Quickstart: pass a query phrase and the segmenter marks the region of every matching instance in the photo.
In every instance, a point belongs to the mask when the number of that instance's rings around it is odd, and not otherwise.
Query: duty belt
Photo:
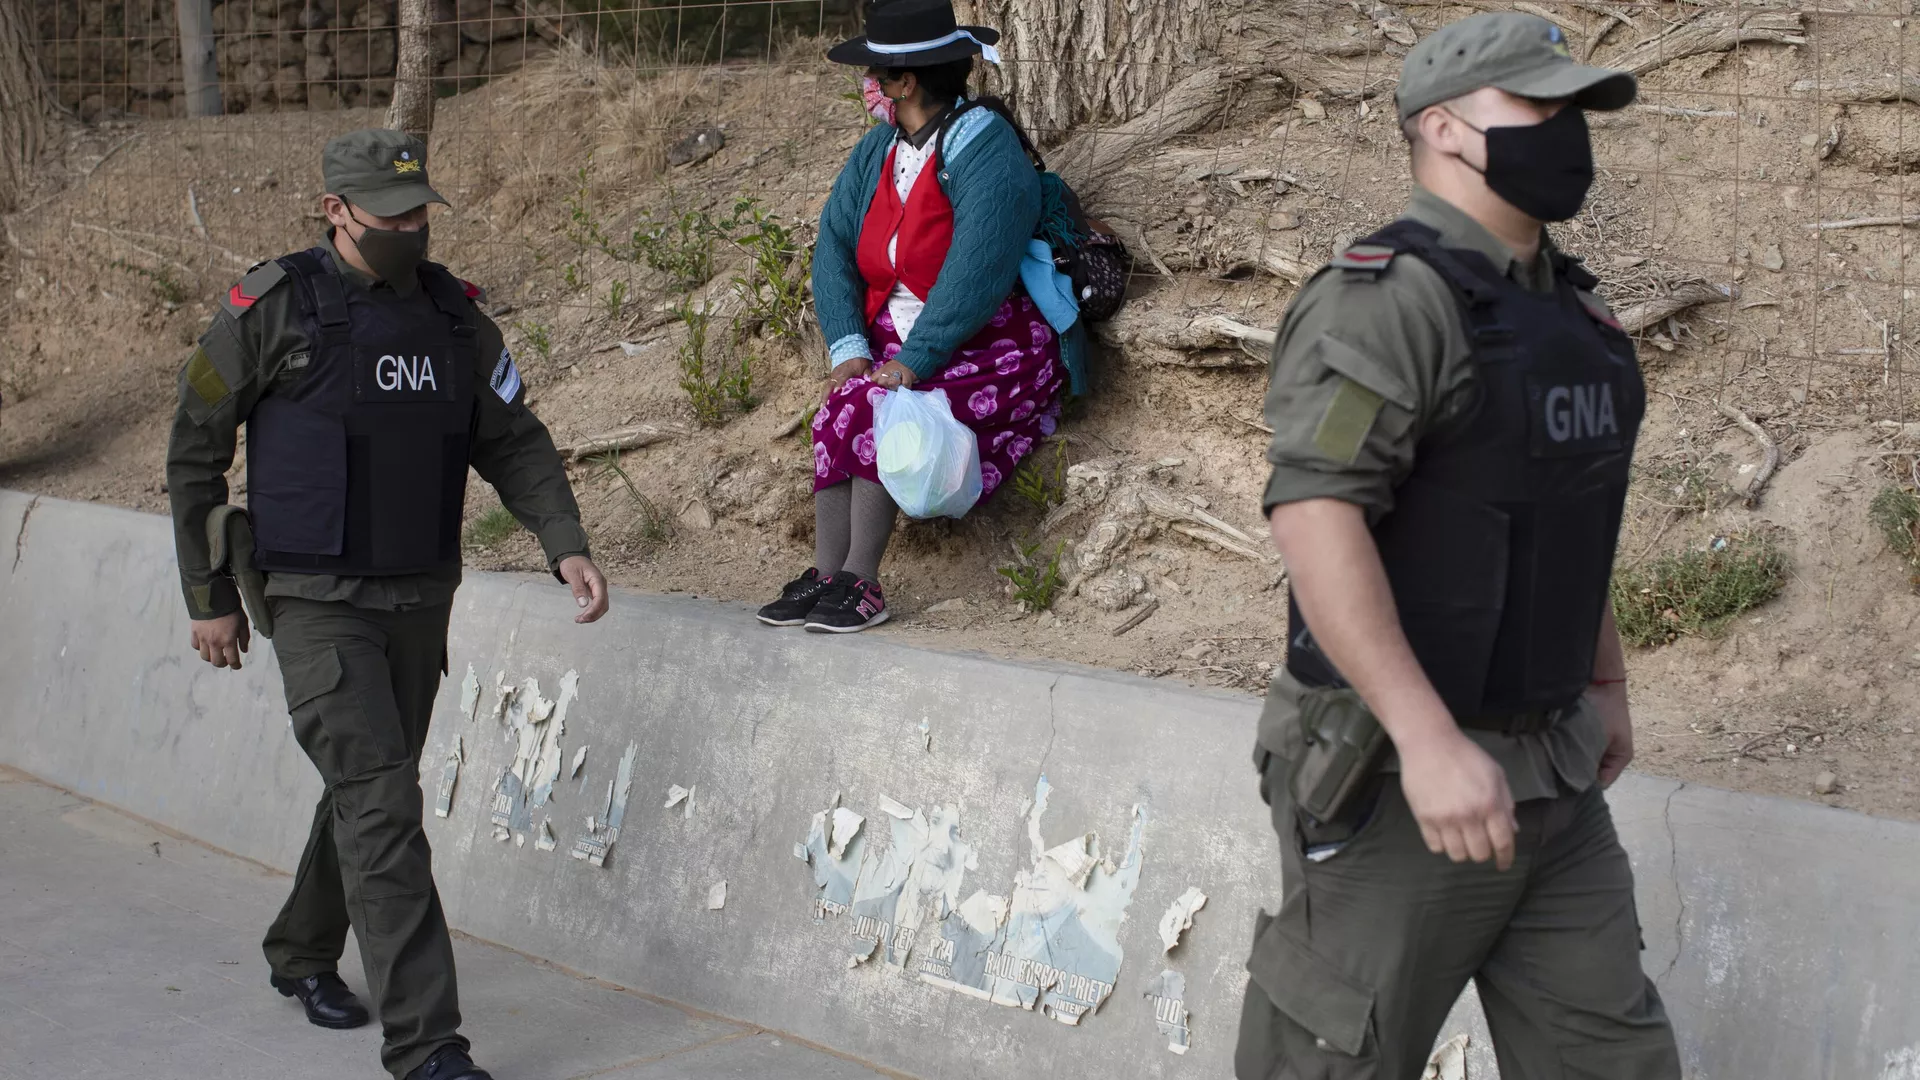
[[[1463,729],[1497,732],[1513,736],[1541,733],[1550,729],[1573,712],[1575,705],[1570,704],[1553,708],[1512,713],[1486,714],[1456,718],[1456,723]]]

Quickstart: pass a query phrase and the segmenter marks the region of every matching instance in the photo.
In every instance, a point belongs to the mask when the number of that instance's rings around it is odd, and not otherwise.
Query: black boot
[[[433,1053],[425,1063],[408,1073],[406,1080],[493,1080],[492,1075],[475,1065],[466,1051],[456,1045],[449,1044],[441,1047]]]
[[[296,998],[303,1004],[308,1019],[314,1025],[331,1029],[348,1029],[360,1027],[369,1021],[369,1012],[358,1000],[335,972],[324,972],[301,979],[288,979],[275,974],[270,977],[270,984],[284,996]]]

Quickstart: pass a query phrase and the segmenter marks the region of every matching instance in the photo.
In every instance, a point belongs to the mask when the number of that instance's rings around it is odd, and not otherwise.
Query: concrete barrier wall
[[[926,1080],[972,1080],[985,1072],[1130,1077],[1228,1077],[1253,912],[1278,901],[1277,856],[1248,760],[1258,703],[1112,673],[910,648],[874,633],[847,640],[758,627],[739,606],[621,592],[607,621],[579,628],[565,590],[534,578],[474,573],[457,599],[449,668],[422,772],[430,806],[456,736],[465,750],[449,817],[428,819],[449,919],[465,931],[664,997],[785,1031]],[[1920,826],[1631,776],[1614,790],[1614,809],[1637,870],[1648,967],[1666,993],[1692,1077],[1914,1079],[1920,1066]],[[291,737],[270,649],[257,646],[244,673],[212,670],[190,653],[164,519],[0,492],[0,559],[11,560],[0,595],[0,761],[275,867],[294,865],[319,783]],[[866,820],[842,861],[817,852],[830,899],[864,861],[861,890],[892,879],[912,894],[965,902],[978,890],[1077,925],[1053,937],[1061,992],[1101,980],[1107,930],[1125,952],[1110,998],[1076,1027],[914,977],[964,919],[925,923],[903,968],[873,950],[872,897],[843,914],[822,913],[814,869],[795,854],[834,799]],[[492,716],[496,672],[557,699],[565,672],[577,671],[552,796],[496,841],[493,791],[519,746]],[[569,855],[605,814],[608,788],[629,743],[634,747],[630,803],[605,867]],[[1183,976],[1193,1049],[1170,1054],[1147,986],[1167,969]],[[1189,885],[1209,895],[1182,945],[1164,957],[1156,924]],[[1448,1029],[1474,1031],[1475,1077],[1493,1075],[1482,1024],[1468,999]],[[1097,832],[1096,867],[1078,877],[1068,841]],[[461,682],[470,664],[483,685],[473,720],[462,713]],[[1047,969],[999,967],[1003,994]],[[694,790],[690,801],[663,808],[673,785]]]

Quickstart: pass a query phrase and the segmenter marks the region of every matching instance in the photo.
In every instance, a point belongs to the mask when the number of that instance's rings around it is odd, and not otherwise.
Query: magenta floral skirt
[[[1030,298],[1019,292],[1007,300],[979,333],[956,349],[947,367],[936,376],[915,382],[913,391],[944,390],[957,419],[977,435],[982,461],[982,500],[992,495],[1040,440],[1055,432],[1068,377],[1061,359],[1059,339]],[[874,433],[874,406],[889,392],[860,377],[829,393],[813,420],[814,492],[842,483],[856,476],[878,483]],[[889,313],[883,309],[869,330],[869,341],[876,358],[875,367],[896,357],[902,346]]]

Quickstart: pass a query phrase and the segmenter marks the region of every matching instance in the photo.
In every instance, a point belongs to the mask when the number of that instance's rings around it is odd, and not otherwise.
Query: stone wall
[[[391,96],[397,51],[396,0],[225,0],[212,8],[224,108],[228,112],[323,109],[385,104]],[[39,0],[39,31],[46,71],[60,101],[89,120],[120,113],[153,116],[183,116],[181,66],[173,0]],[[521,0],[439,0],[433,47],[442,94],[471,89],[492,76],[512,72],[553,49],[565,28],[556,6]]]

